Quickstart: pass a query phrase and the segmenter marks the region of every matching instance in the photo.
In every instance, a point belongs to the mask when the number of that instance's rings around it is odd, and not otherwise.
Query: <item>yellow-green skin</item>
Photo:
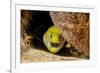
[[[59,29],[55,26],[51,26],[44,34],[43,37],[43,41],[45,45],[51,53],[57,53],[64,45],[64,40],[62,36],[61,37],[61,33]]]

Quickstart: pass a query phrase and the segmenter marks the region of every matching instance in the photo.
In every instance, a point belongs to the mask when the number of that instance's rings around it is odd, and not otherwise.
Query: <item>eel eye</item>
[[[61,37],[63,36],[59,35],[59,39],[63,38]]]
[[[64,39],[62,35],[60,35],[59,38],[60,41],[63,41]]]
[[[52,34],[50,36],[52,39]]]

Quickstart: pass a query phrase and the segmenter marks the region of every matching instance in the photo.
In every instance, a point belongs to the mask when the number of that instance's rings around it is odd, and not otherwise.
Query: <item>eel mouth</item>
[[[51,46],[54,47],[58,47],[59,45],[59,43],[52,43],[51,41]]]

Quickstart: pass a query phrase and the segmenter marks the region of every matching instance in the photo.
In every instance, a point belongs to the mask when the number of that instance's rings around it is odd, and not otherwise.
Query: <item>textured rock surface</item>
[[[79,58],[73,57],[69,57],[57,55],[47,52],[42,50],[31,48],[26,52],[24,52],[21,56],[21,63],[25,63],[34,62],[44,62],[57,61],[68,61],[77,60],[81,60]]]
[[[63,37],[70,43],[80,52],[84,53],[84,55],[89,56],[89,14],[87,13],[79,13],[75,12],[77,13],[73,12],[50,12],[51,17],[54,23],[54,25],[58,26],[62,32]]]

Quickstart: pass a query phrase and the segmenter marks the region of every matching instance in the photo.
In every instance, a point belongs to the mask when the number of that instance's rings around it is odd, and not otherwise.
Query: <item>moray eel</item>
[[[64,39],[61,34],[60,30],[55,26],[51,26],[44,34],[43,37],[43,41],[45,45],[51,53],[57,53],[64,45]]]

